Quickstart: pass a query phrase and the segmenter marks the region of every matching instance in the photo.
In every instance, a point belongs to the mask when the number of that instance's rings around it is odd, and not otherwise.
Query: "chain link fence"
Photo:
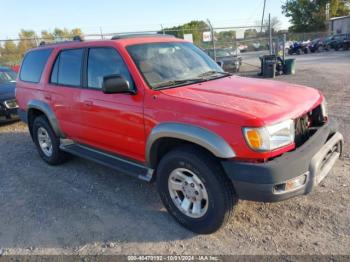
[[[110,39],[114,36],[120,34],[154,34],[154,33],[171,35],[191,41],[219,63],[226,66],[225,70],[233,72],[244,71],[258,71],[260,66],[258,62],[260,56],[271,53],[282,56],[284,51],[289,45],[295,41],[306,41],[328,36],[328,32],[304,33],[289,33],[286,31],[277,31],[267,26],[254,25],[250,26],[213,27],[209,21],[206,23],[201,23],[200,26],[182,28],[178,27],[168,28],[161,28],[157,30],[117,33],[105,33],[85,34],[81,36],[84,40]],[[30,48],[36,47],[43,43],[69,41],[73,40],[74,35],[66,37],[36,37],[9,39],[0,39],[0,65],[12,65],[19,64],[26,50]],[[225,61],[232,60],[231,64]]]

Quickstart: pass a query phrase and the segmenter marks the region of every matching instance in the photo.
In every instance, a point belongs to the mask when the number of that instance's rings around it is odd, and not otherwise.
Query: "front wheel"
[[[193,232],[201,234],[209,234],[214,232],[221,228],[229,219],[238,200],[236,196],[231,182],[224,173],[221,166],[214,157],[205,151],[199,148],[189,146],[185,146],[174,150],[165,155],[162,159],[157,170],[157,188],[163,203],[170,214],[182,225]]]

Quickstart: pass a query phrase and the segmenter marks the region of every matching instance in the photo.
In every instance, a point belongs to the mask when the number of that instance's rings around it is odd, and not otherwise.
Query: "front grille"
[[[295,143],[296,147],[298,147],[305,143],[317,130],[317,126],[318,127],[322,126],[325,122],[325,118],[322,114],[321,106],[316,107],[316,108],[295,120]]]
[[[297,147],[301,145],[308,140],[310,136],[310,132],[309,127],[310,127],[310,123],[308,115],[305,115],[295,120],[295,143]]]
[[[8,100],[4,101],[4,104],[7,109],[13,109],[18,108],[18,105],[15,99],[11,99],[13,100]]]

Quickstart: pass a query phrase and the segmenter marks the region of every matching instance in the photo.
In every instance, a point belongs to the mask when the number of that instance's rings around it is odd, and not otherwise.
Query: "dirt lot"
[[[227,227],[215,234],[207,236],[194,235],[177,224],[163,208],[154,186],[117,173],[94,163],[77,158],[68,163],[58,167],[50,167],[40,159],[24,125],[20,123],[0,125],[0,254],[247,254],[350,254],[350,145],[345,145],[345,158],[338,162],[332,172],[316,190],[309,195],[274,204],[266,204],[240,201],[234,216]],[[342,133],[348,142],[350,137],[350,52],[334,52],[301,56],[297,58],[297,76],[281,76],[276,80],[308,85],[322,90],[328,99],[330,115],[338,119]],[[246,62],[257,63],[257,59],[248,58]],[[246,70],[253,69],[246,66]]]

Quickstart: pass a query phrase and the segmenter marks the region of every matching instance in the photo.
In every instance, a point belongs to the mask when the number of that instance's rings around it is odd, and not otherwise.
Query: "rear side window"
[[[71,49],[67,50],[61,51],[56,60],[52,71],[51,78],[50,82],[56,84],[60,85],[73,86],[81,86],[81,73],[83,53],[83,49]]]
[[[101,89],[102,87],[103,78],[106,76],[117,74],[122,76],[129,81],[130,86],[133,86],[133,82],[127,67],[124,62],[120,55],[114,48],[90,48],[88,58],[88,70],[87,74],[88,78],[88,88]]]
[[[44,49],[40,50],[35,50],[28,53],[25,57],[22,63],[20,75],[20,80],[27,82],[30,82],[37,83],[40,81],[42,73],[44,69],[48,59],[52,51],[52,49]]]

